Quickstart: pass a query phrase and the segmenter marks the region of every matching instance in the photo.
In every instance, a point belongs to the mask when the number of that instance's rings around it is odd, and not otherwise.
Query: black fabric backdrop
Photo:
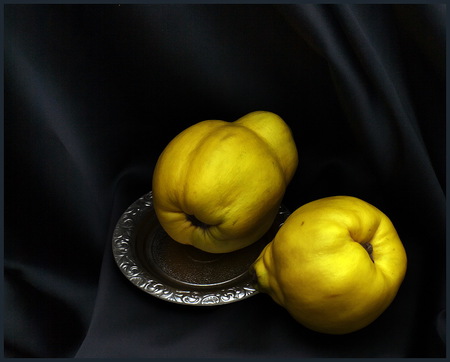
[[[4,309],[5,356],[14,357],[445,357],[445,32],[446,5],[5,5],[5,186]],[[269,110],[282,116],[292,129],[299,151],[299,167],[283,202],[292,211],[306,202],[322,197],[340,194],[357,196],[377,206],[391,218],[405,246],[409,258],[408,273],[395,301],[378,320],[363,330],[344,336],[323,335],[304,329],[266,295],[260,294],[240,302],[209,308],[198,308],[167,303],[144,293],[127,281],[114,262],[111,249],[112,232],[119,217],[131,203],[150,190],[153,167],[162,149],[179,131],[206,118],[232,121],[253,110]]]

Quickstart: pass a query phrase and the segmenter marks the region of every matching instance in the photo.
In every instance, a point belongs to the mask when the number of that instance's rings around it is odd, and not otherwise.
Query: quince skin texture
[[[256,281],[256,288],[262,292],[268,293],[273,300],[285,308],[298,322],[315,331],[330,334],[346,334],[360,329],[370,324],[391,304],[405,276],[407,264],[407,259],[404,247],[390,219],[381,211],[363,200],[348,196],[337,196],[324,198],[305,204],[292,213],[281,227],[273,240],[265,248],[250,269]]]
[[[297,149],[289,127],[279,116],[271,112],[255,111],[233,122],[218,120],[208,120],[197,123],[178,134],[166,147],[158,159],[154,172],[152,186],[155,212],[161,225],[171,238],[180,243],[191,245],[206,252],[215,253],[231,252],[247,246],[258,240],[269,229],[275,218],[287,186],[294,174],[298,163]]]

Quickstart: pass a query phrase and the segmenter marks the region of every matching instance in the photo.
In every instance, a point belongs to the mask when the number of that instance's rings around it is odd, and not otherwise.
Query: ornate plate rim
[[[243,300],[252,296],[259,292],[252,286],[250,276],[246,279],[237,280],[236,284],[227,287],[213,286],[209,288],[202,288],[199,290],[181,289],[176,286],[163,281],[156,275],[149,270],[143,267],[135,254],[135,241],[136,231],[135,226],[137,226],[143,214],[149,211],[153,208],[153,203],[152,190],[132,203],[120,217],[113,232],[112,245],[112,249],[115,261],[120,270],[130,282],[143,291],[157,298],[173,303],[194,306],[212,306],[226,304]],[[289,214],[287,210],[280,209],[280,213]]]

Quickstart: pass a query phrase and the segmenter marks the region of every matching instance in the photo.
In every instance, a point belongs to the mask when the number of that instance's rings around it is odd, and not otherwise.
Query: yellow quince
[[[166,147],[160,156],[154,170],[152,188],[155,212],[164,230],[177,242],[192,245],[204,251],[212,253],[222,253],[234,251],[249,245],[257,240],[269,229],[275,218],[287,186],[294,174],[298,163],[297,149],[289,127],[279,116],[271,112],[255,111],[233,122],[218,120],[208,120],[197,123],[178,134]]]
[[[407,264],[407,259],[404,247],[391,221],[383,212],[363,200],[348,196],[337,196],[324,198],[305,204],[292,213],[281,227],[273,240],[265,248],[250,269],[256,280],[257,289],[270,295],[273,300],[285,308],[298,322],[315,331],[332,334],[344,334],[358,330],[370,324],[391,304],[405,276]]]

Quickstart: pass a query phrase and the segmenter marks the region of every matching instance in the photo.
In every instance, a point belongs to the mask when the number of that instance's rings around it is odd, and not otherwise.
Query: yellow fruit
[[[297,151],[290,129],[280,117],[270,112],[258,111],[250,113],[234,122],[211,120],[200,122],[184,130],[169,143],[160,156],[154,171],[152,187],[155,211],[162,226],[173,239],[181,243],[192,245],[206,252],[217,253],[230,252],[245,247],[258,240],[269,228],[273,222],[277,213],[286,188],[296,169],[298,161]]]
[[[286,309],[298,322],[315,331],[332,334],[345,334],[361,329],[375,320],[391,303],[396,295],[406,273],[407,261],[405,250],[393,225],[388,217],[377,208],[362,200],[348,196],[338,196],[320,199],[304,205],[292,213],[280,229],[272,242],[267,245],[250,269],[257,281],[257,289],[270,295],[275,301]]]

